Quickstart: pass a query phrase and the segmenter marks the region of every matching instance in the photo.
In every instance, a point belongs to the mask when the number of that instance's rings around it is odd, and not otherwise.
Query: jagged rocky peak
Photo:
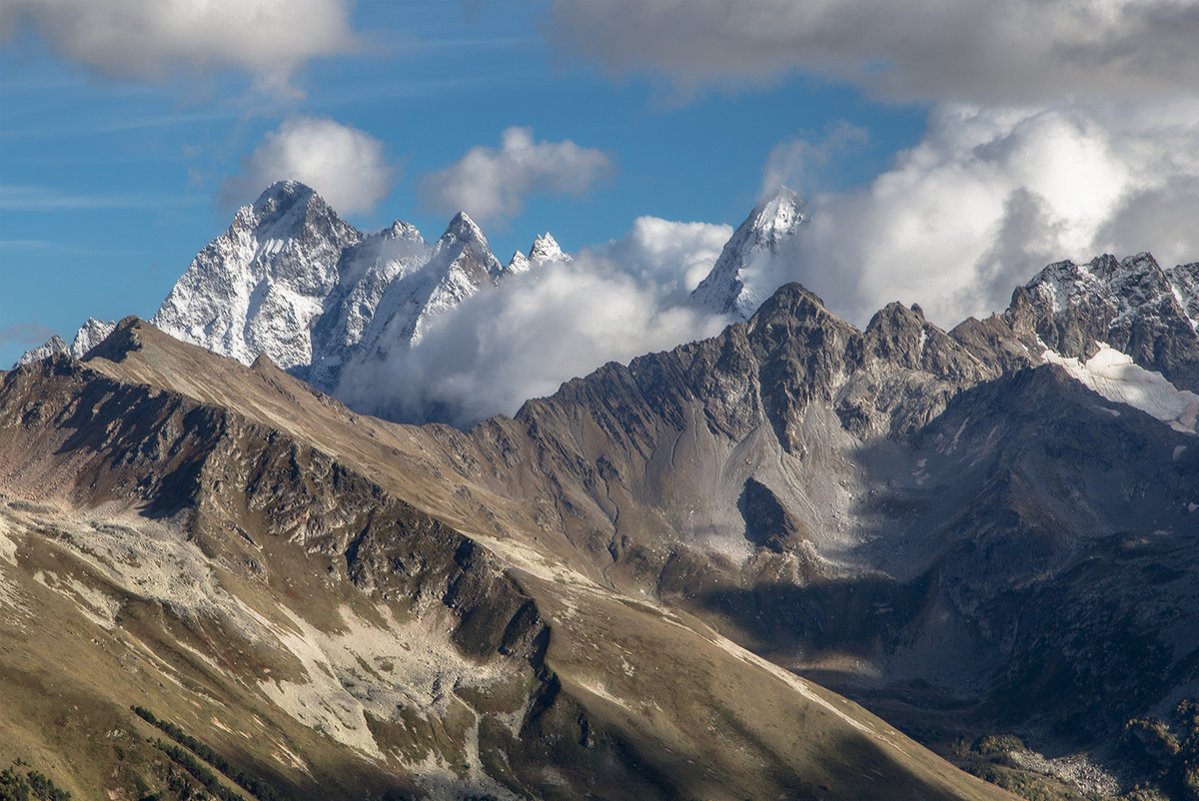
[[[117,324],[115,321],[102,321],[90,317],[77,332],[70,347],[71,354],[78,359],[82,359],[97,345],[101,342],[113,331]]]
[[[1184,304],[1193,297],[1192,271],[1185,267],[1164,271],[1150,254],[1142,253],[1122,259],[1106,254],[1081,265],[1067,260],[1049,265],[1024,286],[1016,289],[1005,317],[1014,330],[1033,330],[1046,349],[1063,357],[1089,360],[1106,345],[1132,358],[1140,366],[1162,374],[1180,388],[1199,391],[1199,336]]]
[[[252,205],[239,208],[231,227],[200,252],[153,317],[152,323],[171,335],[248,364],[263,352],[283,368],[310,365],[313,355],[310,331],[339,280],[338,265],[344,250],[361,241],[362,235],[343,219],[312,189],[293,180],[272,184]]]
[[[450,222],[445,232],[433,246],[427,259],[417,268],[398,275],[389,283],[361,337],[360,348],[342,363],[356,362],[360,368],[350,368],[351,374],[359,369],[372,370],[372,363],[419,342],[428,323],[436,317],[454,308],[485,286],[494,285],[505,270],[493,254],[482,230],[465,212],[459,212]]]
[[[417,227],[412,224],[407,222],[396,220],[392,225],[381,232],[382,236],[389,239],[403,239],[413,241],[424,241]]]
[[[802,224],[807,220],[804,201],[788,187],[780,187],[770,196],[759,202],[726,244],[712,270],[692,293],[692,302],[710,311],[748,319],[777,286],[777,263]]]
[[[19,366],[43,359],[58,353],[67,353],[77,359],[82,359],[114,329],[115,323],[89,318],[77,332],[70,345],[56,333],[42,345],[28,350],[20,356],[14,366]]]
[[[520,274],[528,271],[531,267],[528,257],[521,250],[515,250],[509,262],[504,268],[503,273],[506,275]]]
[[[339,285],[326,299],[323,311],[312,331],[312,364],[307,370],[292,368],[293,373],[304,378],[321,391],[332,392],[336,387],[341,369],[365,334],[389,285],[421,269],[429,260],[431,248],[414,225],[397,220],[392,225],[364,238],[361,242],[344,251],[338,265]]]
[[[573,260],[571,256],[563,252],[560,246],[551,234],[547,232],[535,239],[527,255],[519,250],[515,251],[511,259],[502,272],[504,276],[523,273],[549,262],[569,262]]]
[[[551,234],[548,232],[536,238],[530,249],[529,260],[535,264],[539,262],[555,260],[568,261],[572,258],[564,253],[558,243]]]
[[[69,353],[71,348],[60,335],[54,334],[43,344],[24,352],[15,363],[13,367],[18,367],[42,360],[56,354]]]

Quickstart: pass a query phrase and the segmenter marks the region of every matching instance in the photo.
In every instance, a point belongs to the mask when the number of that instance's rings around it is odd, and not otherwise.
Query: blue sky
[[[1082,2],[1056,11],[1032,0],[948,6],[929,0],[902,0],[880,12],[864,0],[833,4],[771,0],[582,0],[438,2],[221,0],[204,6],[213,17],[179,24],[154,9],[189,9],[184,0],[12,0],[0,14],[0,365],[55,331],[68,338],[85,318],[150,317],[197,251],[228,226],[235,205],[255,199],[255,178],[279,163],[266,145],[315,120],[332,124],[366,148],[356,162],[324,168],[351,185],[326,194],[355,196],[343,215],[365,231],[407,219],[432,241],[445,229],[448,199],[488,200],[460,189],[480,185],[470,168],[503,165],[502,138],[510,128],[528,128],[540,166],[508,167],[507,207],[478,215],[501,261],[548,229],[568,251],[622,237],[640,215],[737,225],[756,201],[768,166],[812,201],[814,221],[808,258],[795,274],[854,320],[890,299],[919,300],[947,323],[1000,306],[1013,281],[1053,257],[1087,258],[1100,250],[1152,250],[1165,260],[1199,260],[1192,223],[1199,208],[1199,112],[1194,2]],[[83,30],[82,11],[103,14]]]

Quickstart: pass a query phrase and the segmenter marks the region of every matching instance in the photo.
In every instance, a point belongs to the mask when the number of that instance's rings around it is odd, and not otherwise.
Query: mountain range
[[[1014,291],[1006,311],[943,331],[917,307],[890,303],[859,330],[798,284],[763,289],[803,230],[803,202],[787,191],[762,201],[736,231],[690,303],[731,321],[720,335],[604,367],[471,429],[396,424],[354,413],[332,397],[343,369],[419,344],[423,331],[478,291],[506,291],[513,277],[566,258],[548,235],[501,267],[475,223],[460,213],[433,246],[403,222],[367,237],[346,225],[311,189],[277,183],[198,256],[150,324],[131,318],[28,359],[0,379],[0,676],[7,721],[0,726],[0,756],[23,756],[82,796],[183,798],[205,782],[260,798],[971,798],[1194,797],[1198,737],[1185,700],[1199,694],[1199,263],[1164,269],[1149,255],[1050,264]]]

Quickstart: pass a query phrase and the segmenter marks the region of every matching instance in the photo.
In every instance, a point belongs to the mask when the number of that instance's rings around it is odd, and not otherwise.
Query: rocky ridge
[[[803,215],[796,198],[781,196],[755,210],[726,247],[698,301],[722,299],[712,310],[746,318],[716,337],[599,369],[547,398],[530,400],[513,418],[492,418],[467,431],[394,428],[353,416],[260,359],[251,375],[176,346],[131,321],[93,351],[91,362],[109,379],[241,414],[276,434],[239,429],[224,447],[229,454],[266,435],[290,443],[258,487],[231,455],[215,506],[191,491],[195,462],[161,464],[160,455],[194,453],[170,438],[188,415],[144,427],[125,425],[159,408],[109,383],[95,393],[53,383],[78,369],[61,356],[9,376],[9,431],[61,430],[85,408],[93,410],[75,430],[119,431],[130,443],[114,451],[107,439],[58,439],[52,448],[14,447],[8,481],[20,498],[62,487],[70,505],[131,498],[184,498],[177,506],[150,506],[161,517],[209,508],[228,542],[261,542],[254,526],[293,532],[296,525],[341,531],[317,550],[360,591],[394,599],[449,597],[445,558],[424,553],[394,520],[340,517],[334,497],[272,506],[265,485],[319,493],[351,471],[375,486],[350,507],[400,509],[428,533],[446,525],[445,549],[481,548],[537,609],[539,621],[573,644],[551,656],[561,685],[591,716],[642,745],[638,759],[671,742],[669,715],[648,735],[627,700],[643,697],[644,685],[624,683],[605,656],[579,657],[617,640],[633,674],[655,673],[653,649],[682,647],[667,636],[645,651],[613,619],[659,632],[657,615],[686,614],[765,659],[845,692],[936,742],[1015,729],[1039,748],[1117,765],[1127,749],[1121,729],[1130,718],[1161,716],[1199,685],[1199,580],[1196,418],[1199,414],[1198,263],[1163,270],[1150,255],[1051,264],[1014,293],[1006,311],[944,331],[926,320],[919,306],[887,305],[861,330],[833,315],[816,295],[797,285],[784,285],[749,315],[740,307],[768,260],[783,257]],[[445,309],[524,267],[519,259],[501,268],[474,222],[460,215],[432,248],[402,224],[360,243],[365,283],[357,313],[328,317],[330,341],[373,342],[373,358],[419,335],[422,309]],[[445,781],[480,792],[493,780],[519,794],[536,785],[472,763]],[[610,751],[603,759],[627,777],[665,771],[678,787],[677,764],[632,762]],[[343,746],[370,749],[347,719],[319,721],[341,732]],[[651,624],[615,614],[634,600],[651,604]],[[406,757],[397,764],[427,790],[431,773]],[[690,699],[673,710],[701,720],[712,707]],[[127,463],[141,470],[114,485],[108,477]],[[553,253],[541,237],[523,265]],[[249,493],[261,518],[247,518],[238,498]],[[358,287],[357,274],[342,254],[346,288]],[[333,471],[295,443],[334,457]],[[223,426],[191,409],[202,431]],[[253,553],[233,560],[259,575]],[[478,620],[481,606],[450,607]],[[353,531],[399,531],[354,540]],[[745,770],[722,762],[724,780]]]
[[[101,342],[115,328],[115,322],[106,322],[90,317],[80,328],[69,345],[58,335],[52,336],[46,343],[23,354],[14,366],[20,366],[41,360],[55,354],[69,354],[78,359],[83,358],[93,347]]]

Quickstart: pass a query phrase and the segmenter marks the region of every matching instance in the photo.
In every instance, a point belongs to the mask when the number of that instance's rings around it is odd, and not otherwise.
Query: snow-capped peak
[[[573,260],[571,256],[563,252],[560,246],[549,232],[535,238],[527,256],[520,251],[515,251],[507,266],[503,269],[502,276],[506,276],[523,273],[551,262],[569,263]]]
[[[804,202],[795,192],[786,187],[779,187],[773,194],[759,202],[726,244],[713,269],[692,293],[693,302],[715,313],[736,315],[745,320],[782,283],[777,273],[775,261],[807,219]]]
[[[564,253],[552,235],[548,232],[536,238],[529,252],[529,262],[536,263],[553,260],[564,261],[570,261],[571,257]]]
[[[79,329],[70,345],[56,333],[42,345],[24,352],[14,366],[19,366],[43,359],[58,353],[66,353],[80,360],[115,329],[115,322],[106,322],[90,317]]]
[[[89,318],[78,330],[70,347],[71,354],[77,359],[81,359],[97,345],[110,335],[116,326],[116,321],[105,321]]]
[[[14,368],[40,361],[56,354],[69,353],[70,348],[65,341],[58,334],[54,334],[43,344],[25,351],[18,359],[13,366]]]
[[[509,262],[505,267],[503,271],[504,275],[512,275],[527,272],[530,268],[530,262],[528,257],[520,250],[515,250]]]
[[[344,250],[362,240],[362,234],[340,218],[313,189],[294,181],[281,181],[266,189],[253,204],[239,209],[230,228],[199,253],[150,322],[179,339],[200,345],[249,365],[262,352],[285,370],[310,364],[313,357],[310,333],[329,296],[338,284],[338,263]]]
[[[1181,389],[1199,392],[1199,340],[1191,310],[1196,289],[1190,265],[1163,270],[1149,253],[1142,253],[1120,260],[1108,254],[1079,265],[1066,260],[1047,266],[1013,296],[1012,314],[1034,329],[1047,346],[1067,358],[1074,357],[1085,361],[1096,354],[1097,342],[1106,342],[1144,368],[1160,373]]]
[[[494,279],[501,273],[502,267],[491,251],[486,237],[481,228],[464,212],[460,211],[450,222],[445,232],[434,246],[430,263],[439,263],[447,272],[456,269],[466,271],[474,283],[480,283],[486,277]]]

